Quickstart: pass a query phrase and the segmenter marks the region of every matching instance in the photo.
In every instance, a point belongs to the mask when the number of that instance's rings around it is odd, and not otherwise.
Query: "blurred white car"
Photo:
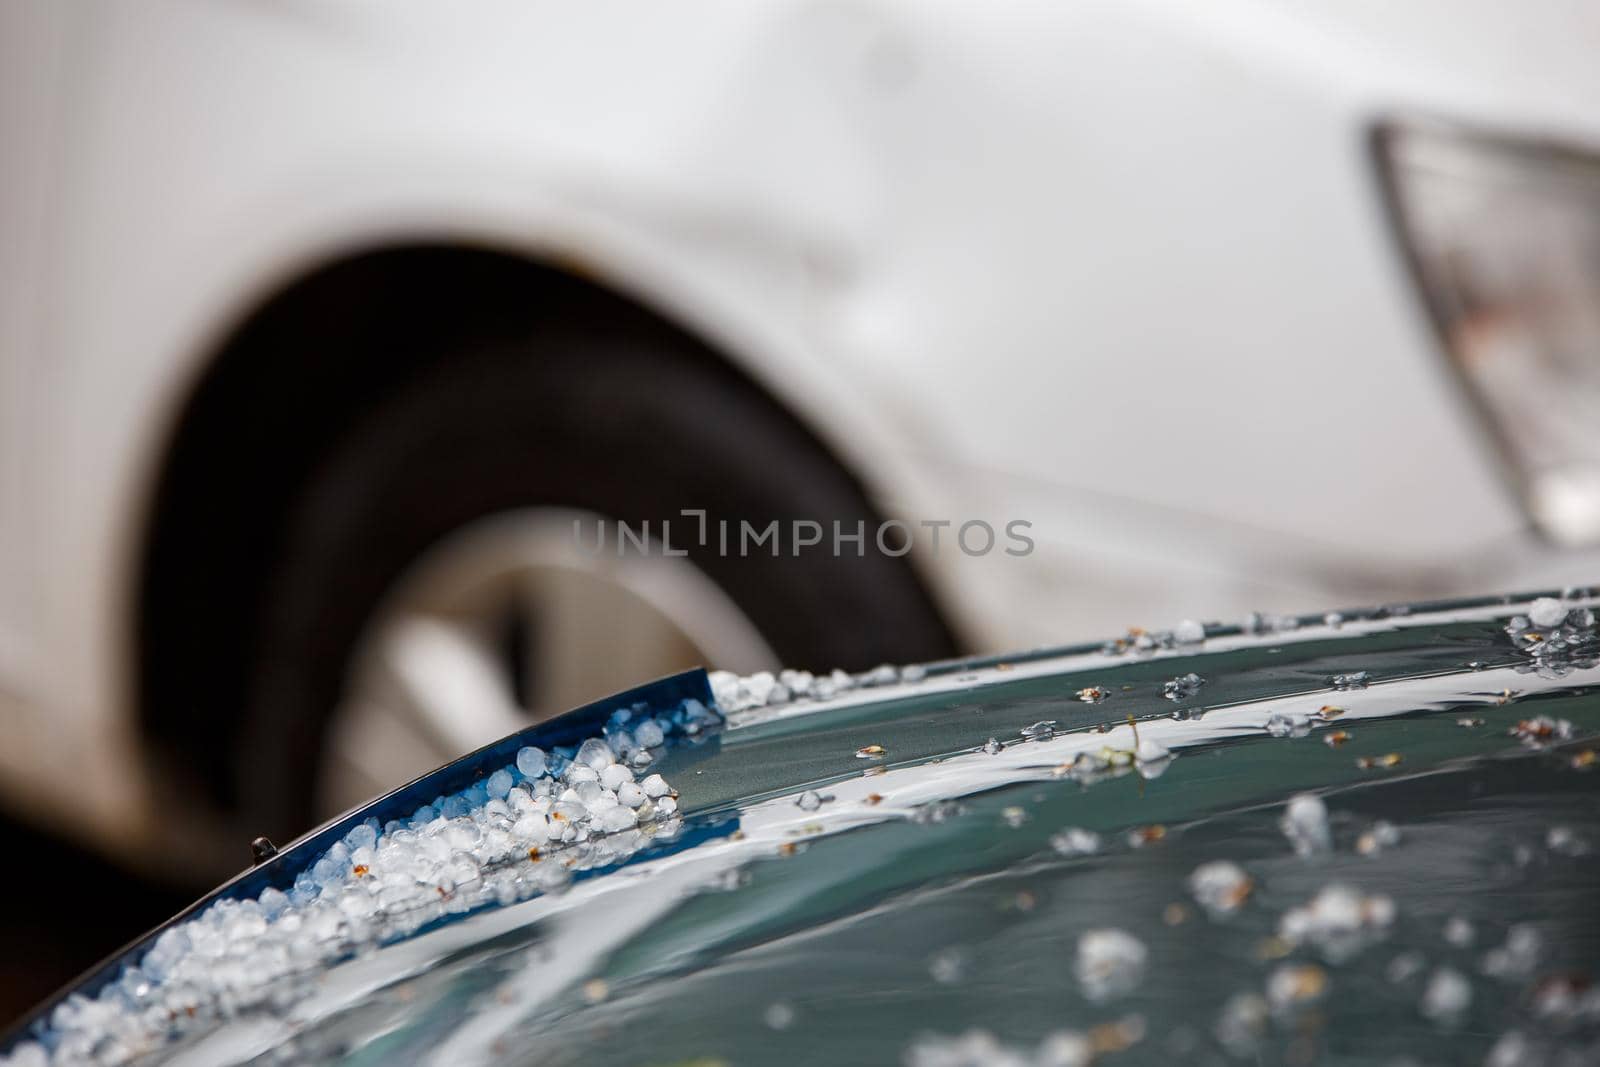
[[[205,834],[292,828],[536,716],[695,660],[746,671],[784,661],[817,668],[1079,639],[1104,618],[1167,623],[1202,610],[1276,610],[1592,580],[1600,560],[1600,173],[1583,145],[1600,143],[1600,15],[1581,3],[1185,3],[695,2],[677,4],[168,2],[124,6],[25,0],[0,7],[0,710],[0,788],[8,804],[148,863],[209,862]],[[654,552],[586,552],[574,522],[650,524]],[[724,549],[719,531],[776,524],[782,555]]]

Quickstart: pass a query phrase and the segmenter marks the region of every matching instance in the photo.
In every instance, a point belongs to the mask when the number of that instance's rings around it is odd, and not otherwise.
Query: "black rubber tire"
[[[907,559],[883,556],[870,545],[876,516],[860,486],[808,432],[750,383],[691,345],[620,324],[556,324],[528,336],[453,343],[448,358],[433,360],[341,429],[288,509],[259,604],[246,678],[247,703],[235,755],[241,812],[249,824],[286,837],[311,825],[313,792],[330,712],[337,704],[353,646],[385,591],[426,548],[475,519],[532,504],[574,507],[633,524],[676,518],[686,506],[762,526],[774,519],[869,524],[866,556],[818,551],[726,557],[677,542],[755,623],[785,664],[820,669],[942,658],[955,653],[953,638]]]

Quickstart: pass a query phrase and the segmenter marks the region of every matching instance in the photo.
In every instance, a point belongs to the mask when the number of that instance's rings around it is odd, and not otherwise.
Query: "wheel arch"
[[[275,548],[273,519],[310,475],[320,449],[354,411],[438,360],[452,338],[519,328],[537,315],[604,316],[676,341],[673,348],[754,387],[777,415],[790,421],[873,501],[877,499],[851,462],[722,346],[637,297],[573,265],[505,249],[440,240],[380,245],[331,257],[281,281],[207,347],[157,449],[151,493],[138,533],[131,578],[129,677],[137,722],[164,769],[188,780],[223,808],[231,807],[229,744],[237,737],[238,717],[215,702],[248,649],[250,634],[240,630],[261,593],[260,564]]]

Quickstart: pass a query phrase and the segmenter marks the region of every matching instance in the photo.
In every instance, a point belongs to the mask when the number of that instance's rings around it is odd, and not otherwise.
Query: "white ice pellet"
[[[1502,1035],[1490,1049],[1484,1061],[1484,1067],[1525,1067],[1543,1062],[1540,1049],[1521,1031],[1511,1030]]]
[[[32,1041],[19,1044],[12,1051],[7,1061],[8,1067],[49,1067],[50,1058],[44,1047]]]
[[[955,1037],[927,1033],[917,1037],[905,1051],[902,1061],[907,1067],[1086,1067],[1096,1059],[1096,1044],[1088,1036],[1072,1031],[1058,1031],[1047,1034],[1035,1050],[1005,1044],[989,1031],[974,1029]]]
[[[892,684],[898,680],[898,670],[891,664],[881,664],[876,667],[860,675],[859,683],[864,687],[874,687]]]
[[[602,738],[589,738],[581,744],[576,754],[575,761],[590,768],[597,773],[606,767],[616,762],[615,753]]]
[[[640,785],[630,780],[619,785],[616,795],[617,801],[624,806],[633,809],[637,809],[646,802],[646,795]]]
[[[1049,840],[1050,845],[1058,854],[1069,857],[1097,853],[1101,843],[1100,835],[1092,831],[1080,828],[1069,827],[1051,836]]]
[[[1309,733],[1312,725],[1308,714],[1289,712],[1275,712],[1268,718],[1265,728],[1269,735],[1276,738],[1304,737]]]
[[[521,816],[513,825],[512,834],[516,839],[536,845],[545,841],[549,834],[549,821],[544,815],[533,810]]]
[[[1252,1058],[1267,1029],[1270,1020],[1269,1007],[1264,997],[1254,993],[1237,993],[1225,1003],[1214,1030],[1217,1040],[1229,1054],[1239,1059]]]
[[[596,820],[601,830],[607,832],[617,832],[630,829],[637,824],[637,816],[631,808],[613,802],[610,806],[599,813]]]
[[[1521,979],[1531,974],[1539,964],[1543,940],[1537,929],[1528,924],[1516,924],[1509,929],[1504,945],[1490,950],[1482,960],[1482,972],[1492,977],[1508,979]]]
[[[1304,793],[1291,798],[1280,821],[1280,827],[1298,855],[1307,857],[1331,851],[1332,843],[1326,806],[1320,797],[1314,794]]]
[[[631,783],[634,779],[633,772],[621,764],[610,764],[600,773],[599,782],[604,788],[616,791],[623,783]]]
[[[1199,644],[1205,640],[1205,628],[1200,622],[1190,619],[1185,619],[1177,624],[1172,631],[1172,635],[1175,642],[1181,645]]]
[[[664,742],[665,735],[660,725],[653,720],[645,720],[636,727],[634,731],[635,739],[640,746],[647,748],[657,747]]]
[[[655,799],[665,796],[670,792],[670,788],[664,779],[660,774],[650,774],[639,783],[646,796]]]
[[[1530,607],[1528,618],[1534,625],[1543,628],[1550,628],[1560,625],[1566,618],[1568,610],[1562,602],[1554,598],[1545,597],[1536,599]]]
[[[1546,835],[1546,846],[1552,852],[1571,857],[1581,857],[1587,855],[1589,848],[1587,840],[1571,828],[1566,826],[1557,826],[1549,829]]]
[[[1431,1020],[1446,1025],[1453,1025],[1459,1022],[1471,1003],[1472,989],[1470,981],[1458,972],[1448,967],[1440,967],[1433,972],[1423,994],[1420,1004],[1421,1013]]]
[[[1398,844],[1402,838],[1398,828],[1386,820],[1377,820],[1357,838],[1355,845],[1357,853],[1366,856],[1376,856]]]
[[[542,776],[545,772],[547,765],[547,756],[544,750],[535,746],[527,746],[519,750],[515,761],[517,769],[527,778],[532,779]]]
[[[1402,953],[1394,957],[1385,968],[1385,976],[1388,981],[1396,985],[1408,982],[1425,968],[1426,961],[1421,953],[1413,951]]]
[[[1165,682],[1163,688],[1163,694],[1166,699],[1176,702],[1184,701],[1196,695],[1205,683],[1204,679],[1195,672],[1190,672]]]
[[[1230,861],[1218,860],[1205,863],[1196,868],[1189,877],[1189,887],[1196,900],[1214,918],[1224,917],[1235,912],[1250,894],[1252,881],[1242,867]]]
[[[1265,985],[1266,1000],[1272,1011],[1281,1015],[1288,1015],[1323,998],[1327,990],[1327,974],[1318,966],[1305,964],[1282,964],[1269,975]]]
[[[1141,738],[1134,757],[1139,764],[1156,764],[1171,759],[1173,754],[1167,747],[1160,742],[1150,737]]]
[[[1079,938],[1075,963],[1075,974],[1086,997],[1092,1001],[1101,1002],[1127,993],[1137,986],[1142,977],[1148,953],[1144,944],[1126,931],[1113,928],[1101,928],[1088,930]]]
[[[1364,896],[1355,889],[1340,885],[1329,885],[1319,891],[1307,905],[1286,911],[1280,922],[1278,936],[1292,946],[1308,945],[1318,950],[1329,963],[1339,963],[1355,955],[1367,946],[1383,938],[1392,924],[1395,911],[1392,899],[1382,895]]]

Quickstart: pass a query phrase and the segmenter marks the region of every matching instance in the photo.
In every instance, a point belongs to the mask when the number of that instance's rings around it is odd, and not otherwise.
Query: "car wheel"
[[[780,557],[699,546],[697,524],[683,509],[761,529],[771,522],[876,522],[864,491],[809,433],[746,380],[683,343],[590,324],[489,341],[461,342],[370,404],[341,430],[289,507],[256,622],[236,761],[244,814],[257,826],[293,831],[519,726],[630,684],[696,663],[745,671],[780,665],[857,668],[952,655],[955,644],[908,561],[875,553],[834,555],[825,545],[791,556],[787,535]],[[593,550],[599,522],[662,534],[665,519],[678,555]]]

